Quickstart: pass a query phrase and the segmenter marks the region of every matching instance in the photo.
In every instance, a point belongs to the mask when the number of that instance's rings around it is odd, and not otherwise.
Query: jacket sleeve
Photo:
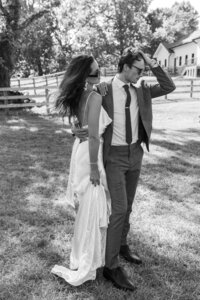
[[[150,90],[151,96],[151,98],[159,97],[170,93],[176,89],[176,87],[170,76],[159,66],[151,69],[153,73],[157,79],[158,83],[156,84],[149,85],[147,84]]]

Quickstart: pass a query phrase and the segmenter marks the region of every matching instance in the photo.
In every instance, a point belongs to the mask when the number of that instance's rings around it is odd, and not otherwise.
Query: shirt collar
[[[120,88],[121,88],[125,85],[127,84],[129,87],[129,89],[132,85],[133,88],[137,86],[136,85],[132,83],[125,83],[119,79],[117,74],[116,74],[113,80],[116,85]]]

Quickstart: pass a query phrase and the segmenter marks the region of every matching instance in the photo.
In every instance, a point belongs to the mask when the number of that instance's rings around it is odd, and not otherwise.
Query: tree
[[[157,9],[153,11],[148,15],[147,19],[150,26],[153,34],[151,44],[150,42],[149,48],[152,54],[154,53],[158,46],[160,42],[172,43],[179,40],[184,37],[196,30],[197,30],[198,26],[198,22],[197,18],[199,13],[194,9],[189,1],[184,1],[180,3],[176,3],[170,8],[166,9]]]
[[[25,59],[29,67],[29,69],[33,69],[37,72],[39,76],[49,72],[50,63],[54,56],[55,55],[53,47],[54,42],[53,41],[53,34],[55,29],[54,26],[54,21],[51,14],[46,14],[35,22],[32,23],[28,28],[24,30],[24,34],[21,38],[21,55],[23,59]]]
[[[64,28],[67,44],[71,46],[72,53],[84,52],[93,54],[101,64],[107,65],[105,64],[115,63],[121,53],[129,46],[140,46],[144,47],[148,44],[148,40],[151,34],[149,24],[147,24],[146,19],[147,11],[150,0],[93,0],[92,2],[89,0],[69,0],[62,11],[62,16],[59,20],[59,27]]]
[[[174,4],[171,9],[171,17],[164,25],[167,31],[170,32],[170,27],[172,27],[174,33],[173,38],[174,36],[174,41],[176,41],[182,38],[196,30],[197,30],[198,26],[198,22],[197,17],[198,17],[198,13],[189,1],[182,1],[184,2]]]
[[[149,1],[147,0],[140,1],[136,0],[129,0],[125,1],[119,0],[110,0],[110,7],[111,7],[109,15],[106,16],[108,21],[109,19],[113,33],[113,37],[115,41],[115,45],[117,50],[119,54],[122,54],[123,50],[129,46],[138,47],[145,47],[148,41],[148,37],[150,34],[150,30],[149,26],[146,21],[146,17]]]
[[[41,1],[17,0],[0,0],[0,16],[3,21],[3,24],[0,29],[0,86],[6,87],[10,86],[10,81],[16,61],[16,58],[19,52],[18,50],[20,47],[19,41],[22,34],[26,28],[36,20],[40,19],[43,16],[49,12],[51,7],[55,5],[59,5],[58,1],[54,2],[50,5],[48,1],[43,1],[43,6],[41,10]],[[27,17],[23,10],[25,6],[29,6],[35,9],[32,13]]]

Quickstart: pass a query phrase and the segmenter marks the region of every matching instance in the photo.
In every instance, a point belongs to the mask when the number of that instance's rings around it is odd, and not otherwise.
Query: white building
[[[170,73],[190,77],[200,77],[200,30],[194,32],[188,36],[175,43],[171,44],[160,43],[156,51],[153,56],[159,63],[163,68],[167,69]]]

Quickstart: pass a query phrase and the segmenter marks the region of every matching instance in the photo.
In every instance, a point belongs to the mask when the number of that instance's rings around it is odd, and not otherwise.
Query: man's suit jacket
[[[171,92],[176,88],[173,82],[166,72],[165,73],[159,65],[158,67],[152,68],[152,73],[156,76],[158,83],[153,85],[148,84],[143,79],[138,87],[134,87],[136,90],[139,109],[139,130],[138,134],[140,143],[143,142],[145,143],[148,151],[149,151],[149,144],[152,128],[152,98],[159,97],[167,94]],[[113,120],[114,115],[113,106],[113,93],[112,80],[107,83],[108,88],[108,92],[103,98],[102,104],[111,119]],[[106,129],[103,135],[104,141],[103,152],[104,164],[106,164],[107,159],[111,143],[113,131],[113,121]]]

